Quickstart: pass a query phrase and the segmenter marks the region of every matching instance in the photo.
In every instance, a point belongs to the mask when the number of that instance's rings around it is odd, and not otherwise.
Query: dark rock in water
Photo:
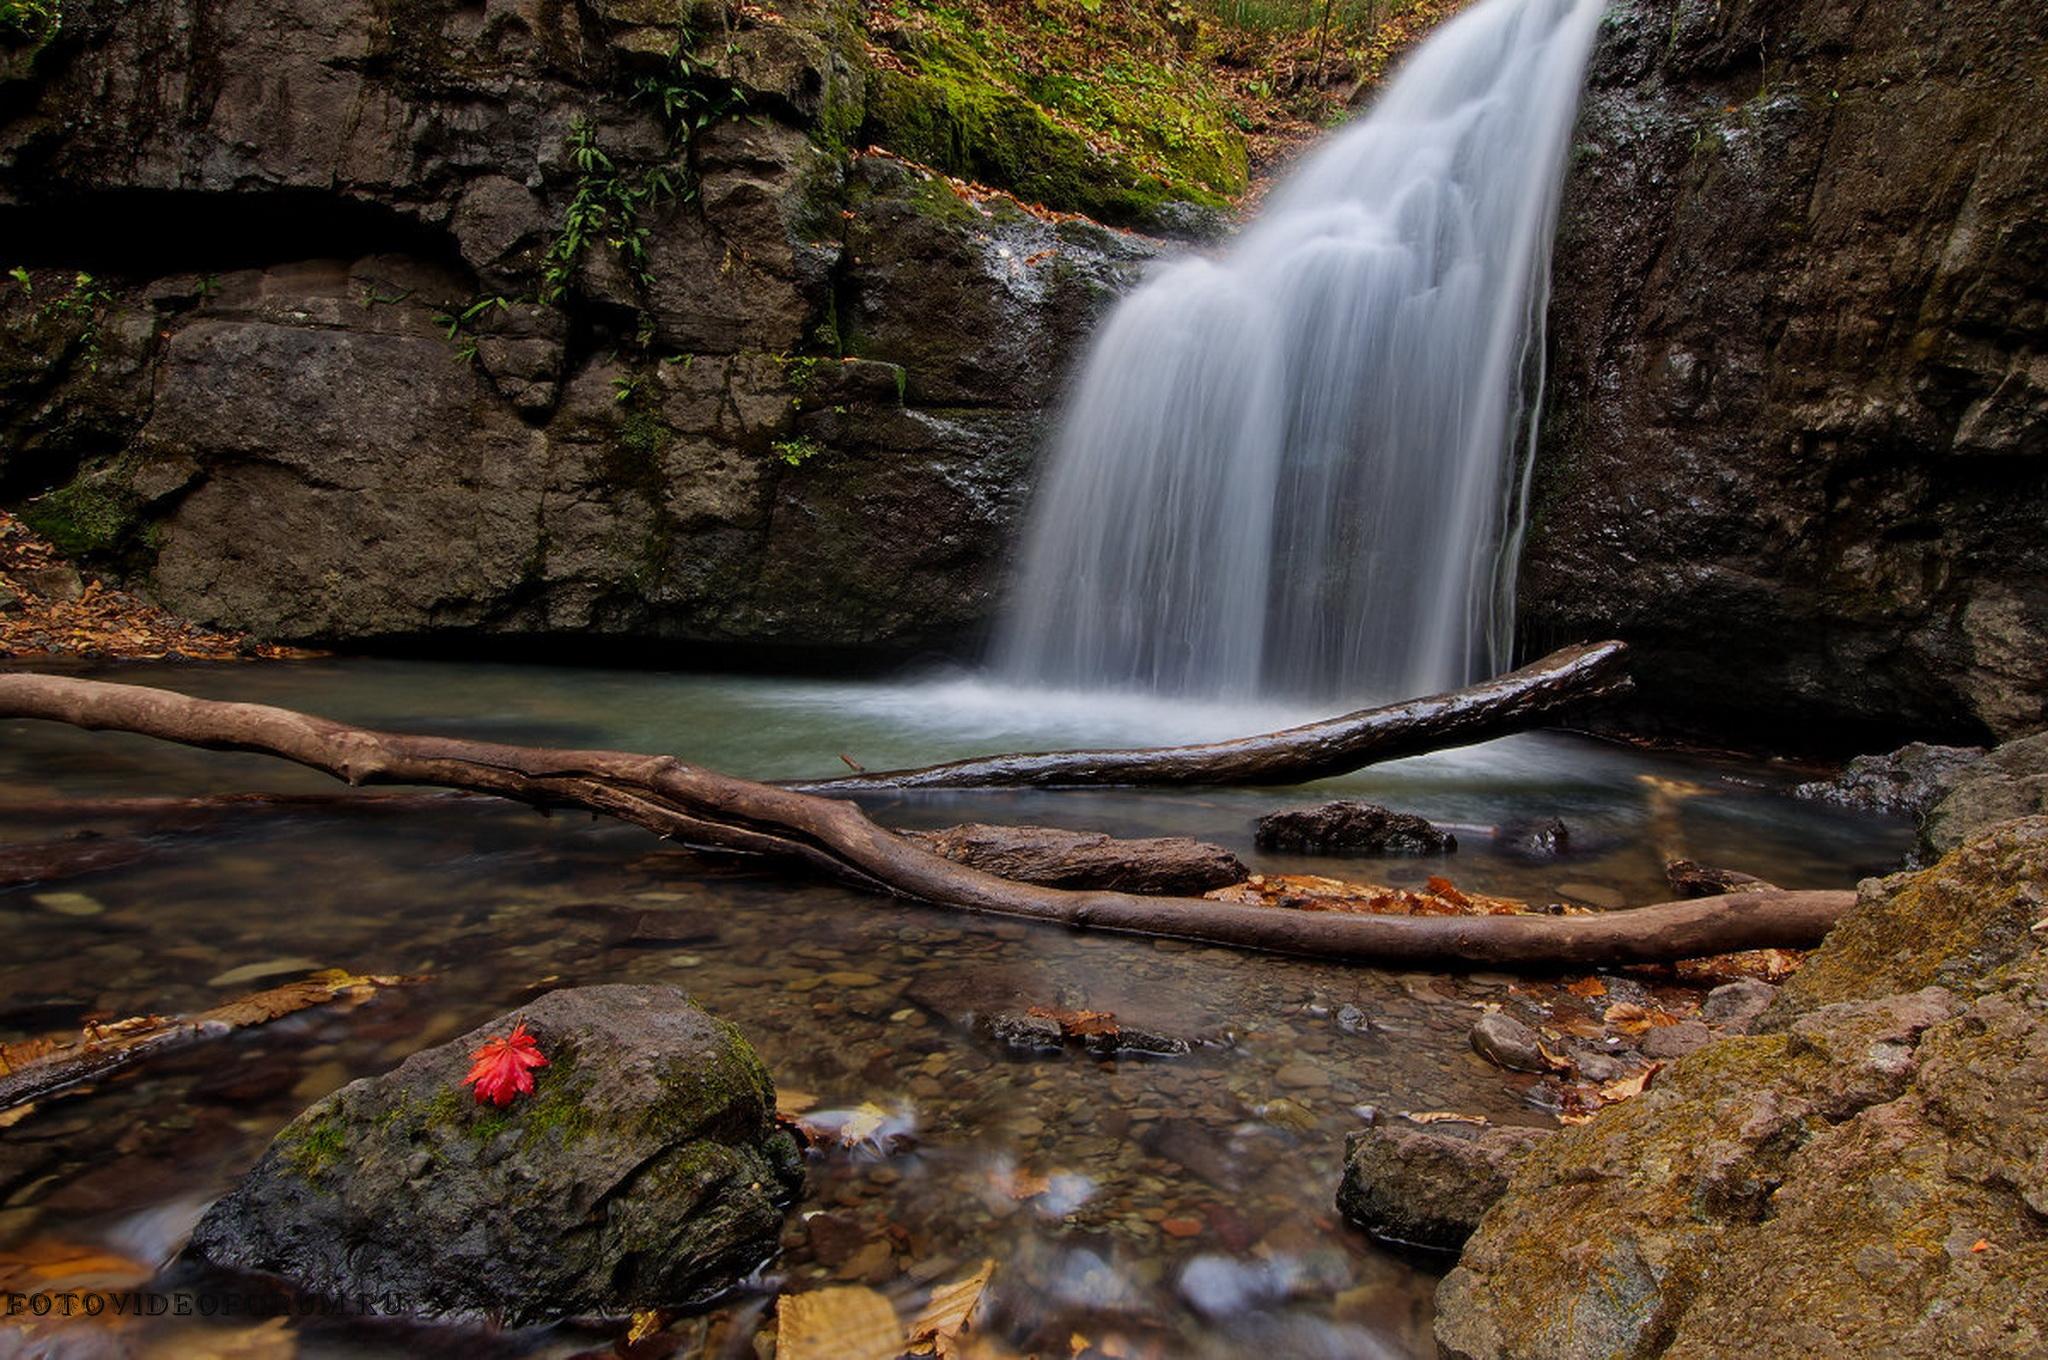
[[[1368,1013],[1355,1005],[1347,1004],[1337,1010],[1335,1020],[1338,1027],[1348,1033],[1362,1035],[1372,1033],[1375,1028]]]
[[[1470,1034],[1471,1047],[1483,1057],[1499,1066],[1518,1071],[1537,1073],[1549,1070],[1550,1066],[1543,1053],[1540,1037],[1531,1027],[1501,1012],[1488,1012],[1474,1025]]]
[[[1674,1063],[1649,1090],[1555,1136],[1527,1156],[1437,1292],[1436,1335],[1442,1355],[1477,1360],[1592,1355],[1742,1360],[1765,1355],[1906,1358],[2041,1354],[2038,1282],[2048,1276],[2048,1105],[2035,1096],[2048,1085],[2048,940],[2032,928],[2048,911],[2048,816],[2001,824],[1923,872],[1866,882],[1860,900],[1784,988],[1753,1034],[1718,1041]]]
[[[1345,1216],[1376,1236],[1396,1242],[1455,1251],[1475,1229],[1488,1209],[1505,1193],[1513,1166],[1548,1137],[1548,1130],[1489,1126],[1472,1135],[1377,1125],[1346,1139],[1346,1164],[1336,1203]]]
[[[1680,900],[1729,894],[1774,891],[1776,886],[1761,878],[1740,871],[1703,866],[1689,859],[1671,859],[1665,865],[1666,879],[1674,893]]]
[[[1768,1009],[1778,994],[1778,987],[1755,979],[1739,979],[1714,988],[1703,1001],[1699,1016],[1711,1027],[1734,1033],[1746,1032],[1754,1020]]]
[[[1958,773],[1937,804],[1927,812],[1920,829],[1920,855],[1931,862],[1998,823],[2011,819],[2048,812],[2048,732],[2002,744]]]
[[[253,1170],[206,1214],[192,1238],[192,1252],[220,1265],[278,1275],[318,1296],[381,1299],[412,1313],[490,1314],[510,1324],[689,1303],[730,1285],[774,1251],[784,1221],[781,1205],[800,1188],[803,1173],[795,1143],[773,1120],[774,1092],[768,1073],[736,1028],[705,1013],[674,987],[619,985],[555,991],[450,1043],[416,1054],[390,1073],[354,1082],[308,1109],[281,1132]],[[535,1072],[536,1090],[503,1108],[478,1104],[461,1084],[478,1043],[507,1032],[522,1019],[551,1063]]]
[[[908,831],[899,834],[944,857],[1007,879],[1062,888],[1109,890],[1157,895],[1194,895],[1244,880],[1250,872],[1232,853],[1222,847],[1184,837],[1118,839],[1102,834],[1043,827],[966,824],[933,831]]]
[[[1570,852],[1572,839],[1570,829],[1561,819],[1551,818],[1542,820],[1509,822],[1500,827],[1494,839],[1494,850],[1512,858],[1528,862],[1539,862],[1555,859]]]
[[[1835,779],[1805,783],[1794,788],[1795,796],[1864,811],[1923,818],[1947,793],[1955,782],[1985,757],[1986,749],[1913,743],[1886,754],[1855,757]]]
[[[1380,805],[1359,801],[1338,801],[1311,807],[1284,810],[1261,817],[1256,823],[1255,840],[1260,849],[1312,853],[1347,853],[1393,855],[1449,853],[1456,850],[1456,838],[1418,816],[1395,812]]]
[[[1199,1048],[1227,1048],[1236,1037],[1227,1022],[1181,995],[1161,995],[1150,989],[1101,986],[1085,989],[965,970],[960,973],[920,973],[903,996],[946,1022],[1020,1052],[1051,1052],[1070,1048],[1100,1057],[1165,1057],[1185,1055]]]

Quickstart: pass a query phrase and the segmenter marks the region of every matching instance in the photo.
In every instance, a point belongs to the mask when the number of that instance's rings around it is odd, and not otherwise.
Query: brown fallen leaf
[[[1008,1169],[998,1167],[990,1169],[989,1176],[991,1182],[999,1192],[1013,1200],[1022,1201],[1034,1198],[1047,1192],[1051,1187],[1051,1177],[1020,1168]]]
[[[1100,1035],[1114,1035],[1120,1031],[1113,1012],[1085,1010],[1072,1010],[1040,1006],[1029,1006],[1026,1014],[1037,1018],[1051,1020],[1058,1024],[1064,1036],[1070,1038],[1084,1038]]]
[[[776,1360],[895,1360],[903,1353],[903,1329],[889,1300],[875,1291],[861,1286],[839,1286],[778,1297]]]
[[[778,1088],[776,1092],[775,1111],[777,1117],[786,1121],[793,1121],[799,1116],[815,1108],[819,1102],[819,1097],[813,1093],[791,1088]]]
[[[1592,998],[1604,995],[1607,989],[1603,980],[1597,977],[1588,977],[1567,985],[1565,990],[1572,995],[1583,998]]]
[[[1401,1116],[1411,1122],[1425,1125],[1445,1122],[1470,1124],[1480,1126],[1490,1125],[1491,1120],[1484,1116],[1445,1111],[1426,1111],[1422,1112],[1406,1112]]]
[[[1610,1006],[1602,1017],[1608,1026],[1626,1034],[1637,1035],[1645,1033],[1651,1028],[1651,1019],[1648,1011],[1640,1005],[1624,1002]]]
[[[1599,1087],[1599,1094],[1603,1101],[1611,1103],[1631,1098],[1640,1094],[1649,1087],[1657,1073],[1662,1070],[1664,1063],[1652,1063],[1645,1068],[1628,1076],[1604,1084]]]

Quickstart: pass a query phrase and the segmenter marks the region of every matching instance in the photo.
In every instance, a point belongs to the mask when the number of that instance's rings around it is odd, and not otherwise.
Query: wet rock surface
[[[977,824],[901,833],[939,855],[1004,878],[1043,885],[1165,895],[1195,895],[1247,879],[1249,872],[1236,856],[1220,846],[1183,837],[1120,838],[1056,828]]]
[[[1550,1139],[1526,1158],[1438,1291],[1437,1343],[1448,1357],[1859,1355],[2037,1355],[2046,1339],[2028,1285],[2048,1267],[2048,1201],[2037,1155],[2048,1128],[2041,1102],[2013,1097],[2048,1080],[2048,957],[2034,925],[2048,913],[2048,817],[1996,827],[1924,872],[1866,883],[1862,900],[1756,1023],[1759,1032],[1713,1044],[1675,1063],[1650,1090]]]
[[[1951,851],[1988,828],[2004,820],[2048,812],[2048,733],[2004,743],[1958,773],[1921,821],[1919,855],[1929,860]]]
[[[1922,818],[1939,803],[1956,781],[1978,764],[1986,753],[1984,748],[1942,746],[1911,742],[1893,752],[1855,757],[1835,779],[1800,784],[1794,795],[1859,810]]]
[[[1445,1250],[1457,1250],[1478,1225],[1488,1208],[1506,1192],[1512,1168],[1550,1135],[1546,1129],[1497,1127],[1457,1133],[1410,1127],[1372,1127],[1347,1139],[1345,1168],[1337,1203],[1347,1218],[1384,1240]]]
[[[1315,806],[1282,810],[1259,818],[1255,825],[1255,842],[1261,849],[1316,853],[1334,853],[1368,855],[1426,855],[1452,853],[1457,847],[1455,836],[1433,825],[1427,819],[1363,801],[1339,801]]]
[[[1550,310],[1548,388],[1518,605],[1526,654],[1583,637],[1617,635],[1637,643],[1638,724],[1672,724],[1675,695],[1691,730],[1787,742],[2013,737],[2040,728],[2048,714],[2048,427],[2043,421],[2042,281],[2048,278],[2048,92],[2039,67],[2048,10],[1973,0],[1932,12],[1911,5],[1820,0],[1627,0],[1610,8],[1593,58],[1562,202]]]
[[[691,1301],[726,1287],[772,1251],[783,1224],[782,1204],[800,1188],[803,1175],[795,1143],[773,1120],[774,1092],[766,1070],[736,1029],[708,1015],[674,987],[613,985],[555,991],[450,1043],[415,1054],[387,1075],[356,1081],[317,1103],[281,1132],[255,1168],[209,1211],[192,1238],[193,1253],[218,1265],[275,1274],[314,1294],[340,1298],[370,1297],[413,1313],[491,1314],[516,1324],[586,1312],[611,1313]],[[506,1032],[522,1019],[550,1062],[535,1073],[536,1090],[503,1108],[476,1102],[461,1084],[478,1043]]]

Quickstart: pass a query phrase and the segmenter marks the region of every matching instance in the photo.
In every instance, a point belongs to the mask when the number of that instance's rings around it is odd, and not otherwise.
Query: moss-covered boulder
[[[313,1106],[286,1128],[242,1182],[207,1213],[192,1239],[192,1252],[219,1265],[275,1274],[317,1295],[370,1299],[379,1306],[426,1314],[486,1314],[513,1323],[686,1303],[729,1285],[774,1251],[785,1201],[801,1186],[801,1166],[793,1139],[775,1124],[770,1076],[741,1034],[670,987],[619,985],[557,991],[446,1044],[416,1054],[387,1075],[356,1081]],[[523,1020],[550,1063],[537,1070],[535,1091],[503,1108],[478,1103],[462,1083],[477,1045],[508,1030]]]
[[[1874,883],[1765,1020],[1774,1031],[1722,1041],[1678,1062],[1651,1091],[1549,1139],[1522,1162],[1438,1292],[1437,1340],[1444,1354],[1471,1360],[1533,1357],[2028,1356],[2048,1353],[2048,1324],[2035,1287],[2048,1268],[2048,1016],[2048,957],[2033,925],[2048,915],[2048,817],[1999,826],[1925,872]]]

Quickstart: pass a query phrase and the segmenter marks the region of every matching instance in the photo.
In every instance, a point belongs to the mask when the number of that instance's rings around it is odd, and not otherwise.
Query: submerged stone
[[[424,1314],[488,1315],[517,1326],[586,1312],[605,1314],[686,1304],[727,1287],[774,1251],[783,1221],[782,1205],[802,1184],[796,1143],[774,1121],[774,1091],[767,1071],[736,1028],[705,1013],[677,988],[618,985],[554,991],[447,1044],[414,1055],[390,1073],[354,1082],[308,1109],[281,1132],[253,1170],[206,1214],[192,1238],[193,1254],[222,1266],[275,1274],[316,1295],[370,1299],[381,1309]],[[535,1091],[503,1108],[478,1103],[462,1083],[477,1045],[506,1032],[522,1020],[550,1062],[535,1072]]]
[[[1260,849],[1316,853],[1331,852],[1389,855],[1450,853],[1456,849],[1456,838],[1422,818],[1363,801],[1338,801],[1310,807],[1283,810],[1258,818],[1254,834]]]

